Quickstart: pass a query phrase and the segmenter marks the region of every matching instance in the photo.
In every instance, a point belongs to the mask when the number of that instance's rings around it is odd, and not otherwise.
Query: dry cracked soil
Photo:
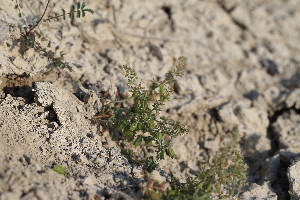
[[[160,182],[169,181],[169,173],[173,172],[182,182],[199,170],[200,163],[219,150],[221,143],[227,140],[227,132],[237,126],[240,134],[240,148],[249,167],[247,175],[250,186],[243,195],[244,199],[285,200],[300,200],[300,135],[300,36],[300,0],[159,0],[150,1],[140,0],[85,0],[86,7],[94,9],[94,14],[87,13],[84,18],[55,22],[43,22],[37,30],[41,35],[42,45],[49,46],[57,56],[61,56],[73,67],[73,72],[56,68],[44,54],[25,47],[21,32],[26,26],[14,8],[17,1],[0,0],[0,189],[0,200],[31,199],[141,199],[147,182],[144,178],[142,167],[131,165],[121,153],[121,147],[116,144],[105,129],[92,124],[90,119],[101,109],[103,96],[108,95],[113,101],[117,93],[128,93],[127,83],[122,66],[126,64],[132,67],[146,86],[152,78],[161,80],[169,70],[173,69],[179,56],[186,56],[185,75],[176,79],[175,93],[163,109],[163,114],[190,126],[190,133],[176,138],[171,142],[176,154],[176,159],[168,158],[160,162],[159,169],[152,172],[150,176]],[[34,25],[43,13],[47,1],[33,0],[19,1],[23,6],[23,17],[29,25]],[[60,13],[62,8],[68,10],[75,1],[51,0],[46,14]],[[50,169],[54,164],[62,165],[70,172],[69,178]]]

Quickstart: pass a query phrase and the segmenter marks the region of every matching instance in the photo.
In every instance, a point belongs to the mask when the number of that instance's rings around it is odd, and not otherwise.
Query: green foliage
[[[131,143],[136,147],[143,144],[147,146],[153,145],[156,149],[156,159],[151,156],[144,159],[140,164],[143,163],[149,172],[157,166],[158,161],[165,158],[166,155],[174,159],[175,154],[173,150],[170,146],[170,142],[165,140],[166,135],[171,139],[179,135],[186,134],[188,133],[188,128],[180,123],[167,117],[158,117],[162,110],[160,106],[163,106],[165,101],[170,100],[170,97],[173,92],[174,77],[184,75],[182,68],[184,64],[184,58],[180,56],[178,66],[173,70],[166,74],[166,79],[162,81],[156,81],[152,80],[148,91],[141,84],[141,82],[136,83],[137,75],[132,68],[125,66],[123,67],[125,71],[125,75],[128,79],[129,90],[133,95],[129,98],[134,100],[131,108],[124,108],[112,107],[110,116],[106,122],[113,130],[118,130],[121,134],[123,139]]]
[[[86,6],[84,2],[82,4],[78,3],[76,5],[76,10],[74,5],[72,5],[69,13],[66,13],[65,9],[61,9],[63,14],[59,15],[56,12],[54,17],[50,16],[46,19],[43,19],[49,5],[50,1],[51,0],[48,0],[44,11],[42,15],[38,21],[34,26],[30,28],[27,24],[27,23],[21,10],[23,8],[22,4],[20,4],[18,0],[14,0],[16,1],[15,7],[14,7],[18,12],[18,16],[21,17],[29,30],[23,35],[27,44],[28,48],[35,48],[38,52],[42,52],[44,56],[45,56],[49,59],[57,66],[63,69],[66,68],[70,70],[68,71],[72,71],[72,67],[70,66],[68,62],[63,62],[63,57],[56,57],[54,52],[50,50],[46,50],[46,48],[43,48],[40,42],[37,42],[37,38],[41,38],[41,34],[34,30],[38,27],[41,22],[49,21],[50,22],[53,18],[57,21],[59,21],[61,17],[65,21],[68,14],[72,20],[75,16],[75,12],[77,18],[84,17],[85,17],[87,11],[88,12],[93,14],[95,12],[91,9],[87,8],[84,7]]]
[[[67,170],[61,166],[57,165],[53,165],[52,169],[58,173],[61,174],[65,175],[68,174]]]
[[[220,199],[228,198],[230,199],[242,192],[243,187],[247,185],[247,181],[246,174],[247,167],[243,160],[243,156],[239,150],[237,150],[238,142],[238,135],[236,127],[231,133],[231,142],[224,147],[220,149],[219,153],[214,156],[210,161],[205,162],[200,166],[198,175],[194,178],[188,178],[186,183],[180,183],[172,174],[171,188],[165,192],[159,192],[159,190],[152,189],[152,193],[147,192],[152,195],[154,190],[156,192],[156,196],[152,197],[151,195],[147,196],[151,199],[156,199],[157,195],[162,199],[187,200],[197,199],[198,200],[208,200],[212,197],[217,197]],[[223,190],[226,193],[222,193]]]
[[[56,19],[54,20],[59,21],[61,17],[64,20],[66,20],[66,16],[69,15],[69,16],[72,20],[75,16],[75,12],[76,14],[76,18],[85,17],[85,13],[88,12],[93,14],[95,12],[91,9],[85,8],[86,4],[83,2],[82,4],[78,3],[77,2],[76,10],[74,5],[72,5],[69,13],[66,13],[65,9],[62,9],[62,13],[64,14],[58,15],[58,14],[54,12],[55,16],[50,16],[46,19],[42,20],[45,21],[43,22],[50,21],[53,19]]]
[[[17,3],[14,8],[14,9],[18,10],[18,16],[20,17],[24,16],[24,13],[21,12],[21,10],[23,7],[21,4]]]

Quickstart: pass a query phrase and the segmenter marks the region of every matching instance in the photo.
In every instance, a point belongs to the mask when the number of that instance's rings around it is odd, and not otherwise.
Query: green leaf
[[[61,166],[57,165],[54,165],[52,169],[58,173],[61,174],[67,174],[67,170]]]
[[[85,13],[86,12],[82,11],[82,17],[85,17]]]
[[[152,84],[150,86],[150,90],[155,90],[156,86],[157,88],[157,83],[156,82],[152,82]]]
[[[91,9],[86,9],[82,10],[85,11],[89,12],[93,14],[95,12]]]
[[[31,35],[28,37],[27,43],[29,48],[34,48],[35,44],[35,37]]]
[[[136,147],[141,144],[142,140],[142,136],[140,135],[139,135],[134,142],[133,145]]]
[[[160,101],[164,102],[167,98],[165,96],[164,97],[162,93],[160,96]]]
[[[64,15],[66,15],[66,11],[63,9],[62,8],[63,16],[63,20],[66,20],[66,16]]]
[[[163,94],[165,90],[164,84],[160,85],[160,94]]]
[[[57,21],[59,21],[59,18],[57,13],[55,11],[54,13]]]
[[[60,61],[57,62],[57,65],[61,67],[61,69],[63,69],[67,67],[71,73],[72,69],[72,67],[70,66],[68,62],[63,62],[59,59],[56,59]]]
[[[122,133],[126,136],[131,136],[135,133],[134,132],[127,129]]]
[[[164,152],[165,151],[161,150],[158,152],[159,158],[159,159],[163,160],[164,158]]]
[[[75,13],[74,9],[75,11],[75,6],[73,5],[72,4],[70,14],[70,18],[73,19],[74,17],[74,11]]]
[[[118,123],[117,128],[119,130],[121,130],[125,128],[126,126],[126,125],[125,121],[122,121]]]
[[[160,142],[161,141],[163,137],[161,132],[158,132],[157,135],[156,139]]]
[[[67,66],[66,66],[71,73],[73,70],[71,66],[70,67],[69,63],[67,63]]]
[[[128,155],[133,155],[135,153],[130,149],[124,149],[121,151]]]
[[[137,130],[143,130],[144,129],[144,125],[142,123],[138,123],[137,126]]]
[[[212,189],[212,185],[210,183],[205,190],[206,192],[210,192]]]
[[[153,138],[154,137],[144,137],[145,144],[148,146],[152,144]]]
[[[167,150],[167,155],[168,155],[172,158],[174,158],[175,154],[174,150],[170,147],[168,147]]]
[[[154,129],[155,128],[155,124],[153,120],[148,123],[150,124],[148,124],[150,129]]]
[[[60,61],[57,63],[59,67],[60,66],[61,66],[62,70],[64,67],[60,65],[64,65],[63,64],[63,63],[64,62]]]
[[[197,185],[197,188],[201,190],[204,184],[205,183],[201,182]]]
[[[77,13],[76,17],[79,18],[80,18],[81,13],[79,9],[77,12]]]
[[[77,3],[77,10],[79,10],[81,6],[80,3]]]
[[[154,162],[154,160],[153,156],[149,156],[151,157],[146,158],[145,165],[147,169],[146,170],[151,173],[154,169],[158,167],[158,164]]]
[[[137,127],[138,123],[136,122],[132,123],[130,126],[130,130],[133,131],[137,130]]]
[[[141,108],[140,110],[141,106],[141,103],[140,102],[136,102],[135,105],[134,109],[134,113],[136,113],[141,114],[142,112]]]
[[[85,2],[83,2],[81,6],[81,10],[84,9],[85,5]]]

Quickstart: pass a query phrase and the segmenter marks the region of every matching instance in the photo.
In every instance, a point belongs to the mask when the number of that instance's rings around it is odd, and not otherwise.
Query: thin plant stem
[[[43,14],[39,20],[35,25],[36,26],[34,26],[26,33],[28,34],[32,31],[39,25],[45,14],[47,9],[50,2],[50,0],[48,0],[47,3],[47,4],[43,13]]]
[[[56,19],[63,16],[68,15],[72,13],[76,13],[78,11],[75,11],[71,12],[59,15],[53,17],[47,18],[49,19],[44,19],[43,22],[50,21],[52,19]]]

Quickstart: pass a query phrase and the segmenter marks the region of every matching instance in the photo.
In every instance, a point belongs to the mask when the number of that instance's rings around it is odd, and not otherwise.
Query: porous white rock
[[[279,147],[283,149],[295,147],[300,148],[299,134],[300,128],[300,119],[298,114],[292,111],[288,112],[290,113],[284,113],[283,115],[279,116],[277,120],[272,126],[274,132],[274,136],[278,137]]]
[[[263,185],[259,185],[254,183],[255,184],[252,184],[248,191],[243,194],[243,198],[246,200],[258,199],[271,200],[276,200],[278,199],[276,193],[271,190],[270,183],[266,182],[264,182]]]
[[[292,90],[287,96],[285,102],[287,108],[291,108],[291,107],[295,106],[296,109],[300,109],[300,89],[297,88],[297,89]]]
[[[181,77],[177,78],[175,83],[175,87],[178,93],[178,94],[183,95],[192,94],[192,93],[196,95],[201,95],[205,91],[200,84],[197,76],[193,75],[188,75]]]
[[[290,183],[289,188],[289,193],[291,200],[299,200],[300,198],[300,160],[296,161],[288,168],[287,175]]]
[[[0,44],[9,37],[9,24],[6,22],[2,20],[0,20]]]

